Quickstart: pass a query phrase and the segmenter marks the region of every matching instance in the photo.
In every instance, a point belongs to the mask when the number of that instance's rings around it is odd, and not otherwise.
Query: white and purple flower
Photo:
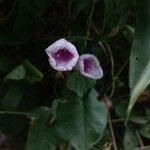
[[[64,39],[59,39],[61,40],[58,40],[51,45],[46,49],[46,52],[49,58],[49,62],[50,64],[55,70],[60,71],[68,71],[72,70],[72,69],[76,64],[78,60],[79,56],[79,55],[76,48],[73,44],[69,42]]]
[[[89,78],[95,79],[99,79],[102,78],[103,74],[103,71],[98,60],[94,55],[88,54],[84,54],[80,56],[77,66],[81,74]]]

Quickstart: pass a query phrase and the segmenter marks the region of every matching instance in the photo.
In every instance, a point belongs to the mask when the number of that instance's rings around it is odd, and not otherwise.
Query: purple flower
[[[78,63],[78,68],[81,74],[89,78],[95,79],[99,79],[102,78],[103,74],[103,71],[98,60],[94,55],[88,54],[84,54],[80,56]]]
[[[73,44],[69,42],[64,39],[59,39],[61,40],[58,40],[51,45],[46,49],[46,52],[49,58],[49,62],[52,67],[56,70],[59,71],[63,71],[72,70],[72,69],[76,64],[78,60],[79,56],[79,55],[76,48]]]

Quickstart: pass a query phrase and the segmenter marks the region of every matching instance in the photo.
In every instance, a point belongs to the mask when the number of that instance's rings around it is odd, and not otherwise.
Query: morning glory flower
[[[89,78],[95,79],[99,79],[102,78],[103,74],[103,71],[98,60],[94,55],[88,54],[84,54],[80,56],[77,66],[79,71],[80,71],[81,74]]]
[[[76,48],[73,44],[69,42],[64,39],[59,39],[61,40],[58,40],[51,45],[46,49],[46,52],[49,58],[49,62],[50,64],[55,70],[60,71],[67,71],[72,70],[72,69],[76,64],[78,60],[79,56],[79,55]]]

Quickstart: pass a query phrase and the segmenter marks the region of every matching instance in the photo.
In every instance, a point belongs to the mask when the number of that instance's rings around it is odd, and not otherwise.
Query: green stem
[[[29,114],[27,112],[23,112],[11,111],[0,111],[0,115],[4,115],[2,114],[6,115],[4,114],[13,115],[23,115],[27,116]]]
[[[138,139],[139,143],[142,149],[144,146],[144,144],[142,139],[138,131],[136,129],[136,132],[135,132]]]
[[[120,119],[115,119],[111,120],[111,123],[118,123],[126,121],[125,120],[125,118],[118,118]]]
[[[112,137],[113,142],[114,150],[118,150],[116,142],[113,128],[111,120],[110,113],[108,111],[108,122],[110,130]]]

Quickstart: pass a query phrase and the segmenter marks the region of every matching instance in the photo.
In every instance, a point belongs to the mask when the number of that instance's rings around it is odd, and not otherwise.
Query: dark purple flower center
[[[93,63],[92,59],[88,58],[85,58],[84,61],[84,72],[87,73],[91,71],[93,64]]]
[[[66,49],[61,49],[56,52],[52,54],[52,56],[55,60],[57,63],[67,63],[72,60],[72,59],[74,56],[71,52]]]

